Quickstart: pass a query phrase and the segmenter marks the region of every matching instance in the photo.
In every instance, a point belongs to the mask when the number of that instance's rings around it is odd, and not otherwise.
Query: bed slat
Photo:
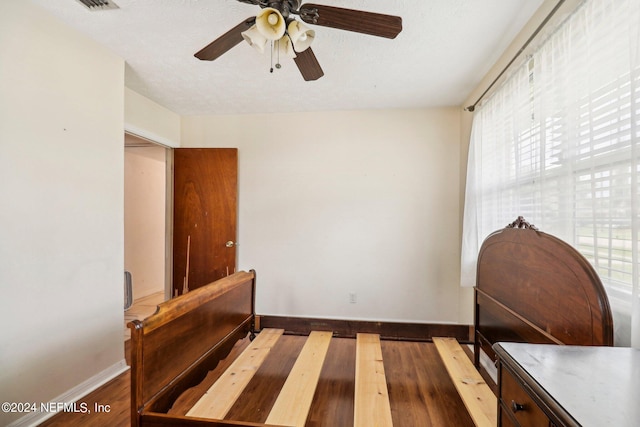
[[[354,413],[354,427],[388,427],[393,426],[388,392],[379,335],[358,333],[356,347],[356,367]]]
[[[305,425],[308,414],[333,332],[312,331],[309,336],[294,365],[266,421],[267,424],[274,424],[301,427]]]
[[[445,366],[457,390],[476,426],[481,427],[492,427],[497,425],[497,401],[495,396],[480,374],[455,338],[442,338],[434,337],[433,340]]]
[[[228,368],[224,373],[209,389],[195,405],[191,408],[187,414],[189,416],[216,419],[223,419],[252,378],[284,331],[283,329],[263,329],[257,337]]]

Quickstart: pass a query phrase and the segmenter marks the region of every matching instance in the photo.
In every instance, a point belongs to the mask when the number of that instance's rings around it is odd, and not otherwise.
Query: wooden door
[[[173,295],[182,295],[185,289],[193,290],[234,272],[236,267],[237,189],[237,149],[203,149],[179,148],[174,150],[173,268]]]

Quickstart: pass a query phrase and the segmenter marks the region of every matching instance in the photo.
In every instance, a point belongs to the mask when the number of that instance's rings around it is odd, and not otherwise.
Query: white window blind
[[[638,34],[640,27],[640,0],[586,0],[540,47],[475,111],[470,146],[465,204],[462,257],[462,285],[475,284],[475,261],[481,242],[489,233],[503,227],[521,215],[544,231],[559,237],[576,247],[594,266],[607,290],[614,313],[615,344],[640,346],[639,262],[638,243],[640,224],[640,168],[638,144],[640,136],[640,57]]]

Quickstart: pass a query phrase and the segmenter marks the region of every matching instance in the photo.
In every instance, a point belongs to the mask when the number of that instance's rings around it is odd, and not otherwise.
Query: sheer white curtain
[[[640,256],[639,248],[640,208],[640,0],[587,0],[526,60],[492,96],[476,109],[470,143],[463,229],[461,276],[463,287],[475,284],[475,260],[482,241],[491,232],[503,227],[520,215],[546,232],[556,235],[574,246],[593,264],[606,288],[614,311],[615,344],[640,347]]]

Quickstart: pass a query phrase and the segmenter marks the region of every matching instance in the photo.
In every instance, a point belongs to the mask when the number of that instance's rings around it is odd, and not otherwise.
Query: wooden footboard
[[[182,422],[166,415],[173,402],[186,389],[200,382],[208,372],[214,368],[220,360],[226,357],[236,342],[254,331],[255,311],[255,271],[236,273],[159,305],[157,312],[143,321],[134,321],[127,324],[131,330],[131,402],[132,426],[180,424],[185,425],[201,425],[196,418]],[[205,425],[234,425],[229,423],[216,424],[209,421]]]

